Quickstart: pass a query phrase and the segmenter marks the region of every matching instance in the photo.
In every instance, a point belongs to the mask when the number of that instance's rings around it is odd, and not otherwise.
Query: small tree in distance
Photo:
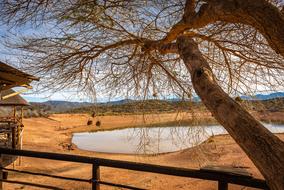
[[[43,79],[45,86],[60,89],[65,87],[72,88],[88,89],[96,87],[114,94],[141,95],[145,98],[149,94],[178,94],[182,96],[191,96],[193,89],[213,115],[223,126],[246,153],[266,179],[270,188],[274,190],[284,190],[284,143],[265,128],[228,95],[243,93],[253,89],[257,90],[261,89],[270,90],[283,87],[284,65],[284,17],[281,5],[277,0],[256,0],[252,1],[242,0],[173,0],[125,1],[117,0],[113,1],[65,0],[59,1],[41,0],[20,0],[16,1],[4,0],[1,3],[1,18],[5,23],[15,27],[25,25],[43,26],[45,33],[37,36],[26,35],[8,45],[25,52],[23,62],[27,69]]]

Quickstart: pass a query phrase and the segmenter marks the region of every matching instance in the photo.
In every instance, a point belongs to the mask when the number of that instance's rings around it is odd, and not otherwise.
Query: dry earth
[[[30,150],[54,152],[89,156],[112,159],[124,160],[163,165],[190,168],[199,168],[206,165],[227,165],[245,167],[252,173],[254,177],[261,178],[261,175],[252,163],[230,136],[226,135],[216,136],[199,146],[181,151],[172,153],[155,156],[122,155],[116,154],[105,154],[79,150],[75,146],[70,147],[72,132],[95,130],[97,126],[87,126],[85,125],[89,117],[83,114],[61,114],[59,115],[53,115],[49,118],[35,118],[25,119],[24,148]],[[124,170],[112,169],[103,167],[101,170],[101,179],[104,181],[131,185],[143,188],[152,189],[164,189],[213,190],[217,189],[217,183],[215,182],[177,177]],[[65,176],[90,179],[91,175],[91,167],[87,165],[23,157],[21,166],[18,166],[18,161],[14,166],[16,169],[33,171]],[[186,117],[186,114],[163,114],[159,115],[149,115],[143,116],[139,115],[117,116],[103,116],[99,118],[102,124],[100,128],[104,129],[119,128],[129,126],[141,125],[146,121],[150,123],[162,122],[174,120],[178,117]],[[10,173],[9,179],[47,184],[70,190],[78,190],[91,189],[90,184],[69,181],[57,180],[45,177],[38,177],[22,174]],[[12,189],[40,189],[22,185],[4,184],[5,190]],[[230,185],[229,190],[252,189],[234,185]],[[105,186],[101,186],[101,190],[108,189],[116,189],[116,188]],[[284,141],[284,134],[278,134],[279,137]]]

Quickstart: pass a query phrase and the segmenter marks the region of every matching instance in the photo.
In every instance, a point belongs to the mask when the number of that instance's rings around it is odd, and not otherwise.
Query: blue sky
[[[65,91],[66,92],[48,93],[39,93],[41,94],[35,93],[25,93],[21,95],[27,100],[31,102],[43,102],[51,100],[62,100],[67,101],[84,102],[89,101],[87,97],[84,98],[77,95],[76,93]]]
[[[34,28],[29,25],[28,25],[18,28],[10,30],[4,25],[0,25],[0,60],[4,62],[14,63],[12,64],[17,67],[18,59],[17,61],[18,56],[10,50],[4,47],[2,43],[1,42],[5,41],[10,32],[15,35],[20,34],[27,34],[32,35],[38,33],[44,32],[48,32],[49,31],[45,28]],[[79,94],[75,91],[69,90],[64,90],[64,91],[53,93],[52,92],[36,93],[32,91],[30,91],[27,93],[22,94],[24,98],[25,98],[29,101],[36,102],[41,102],[51,100],[59,100],[70,101],[83,102],[90,101],[89,97],[85,95]],[[109,99],[108,97],[102,97],[102,95],[98,94],[97,101],[100,102],[104,102],[108,101],[113,100],[123,99],[124,97],[113,98]],[[284,6],[284,0],[280,0],[283,4]]]
[[[24,34],[29,34],[29,35],[38,33],[43,31],[43,29],[37,28],[33,28],[30,26],[26,26],[19,28],[14,29],[10,29],[6,26],[4,25],[0,25],[0,61],[10,64],[16,67],[20,67],[18,60],[19,56],[15,53],[9,49],[4,46],[3,42],[8,39],[11,34],[15,35],[19,34],[23,35]],[[34,102],[42,102],[50,100],[57,100],[72,101],[81,102],[90,101],[88,97],[86,96],[79,95],[76,91],[66,90],[59,92],[54,93],[50,92],[41,92],[43,93],[34,92],[33,90],[29,90],[28,92],[22,94],[23,97],[29,101]],[[97,101],[107,101],[107,99],[101,98]],[[18,90],[17,88],[14,90]]]

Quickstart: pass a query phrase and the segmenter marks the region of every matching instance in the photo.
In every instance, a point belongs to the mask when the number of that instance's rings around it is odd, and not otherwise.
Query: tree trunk
[[[211,111],[213,115],[218,121],[222,125],[245,152],[253,162],[268,182],[269,187],[273,190],[284,190],[284,142],[274,135],[259,122],[255,119],[244,109],[236,102],[225,93],[217,83],[208,62],[204,59],[198,48],[198,46],[191,38],[184,36],[178,38],[177,43],[179,52],[187,68],[191,75],[192,82],[195,90],[207,108]]]

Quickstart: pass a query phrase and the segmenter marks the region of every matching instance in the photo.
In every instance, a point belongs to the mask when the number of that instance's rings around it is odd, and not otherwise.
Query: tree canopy
[[[25,52],[21,58],[23,65],[34,74],[40,77],[44,86],[60,89],[64,87],[70,88],[91,89],[95,86],[101,91],[115,93],[131,96],[145,95],[156,96],[167,96],[174,94],[190,96],[192,87],[189,76],[175,48],[175,41],[177,36],[183,33],[194,38],[199,45],[201,51],[213,70],[220,85],[233,95],[253,91],[281,89],[283,85],[284,68],[283,57],[283,26],[283,17],[280,12],[281,8],[280,3],[276,1],[267,1],[247,2],[226,0],[202,1],[166,1],[162,0],[144,1],[130,1],[56,0],[21,0],[17,1],[5,0],[0,3],[2,21],[13,27],[26,26],[32,26],[43,31],[36,34],[26,34],[17,39],[13,38],[8,42],[10,46]],[[257,11],[262,11],[264,6],[268,11],[276,10],[276,14],[271,14],[272,18],[280,20],[265,28],[258,22],[265,22]],[[257,16],[260,21],[255,18],[252,14]],[[274,36],[266,30],[271,30]]]

